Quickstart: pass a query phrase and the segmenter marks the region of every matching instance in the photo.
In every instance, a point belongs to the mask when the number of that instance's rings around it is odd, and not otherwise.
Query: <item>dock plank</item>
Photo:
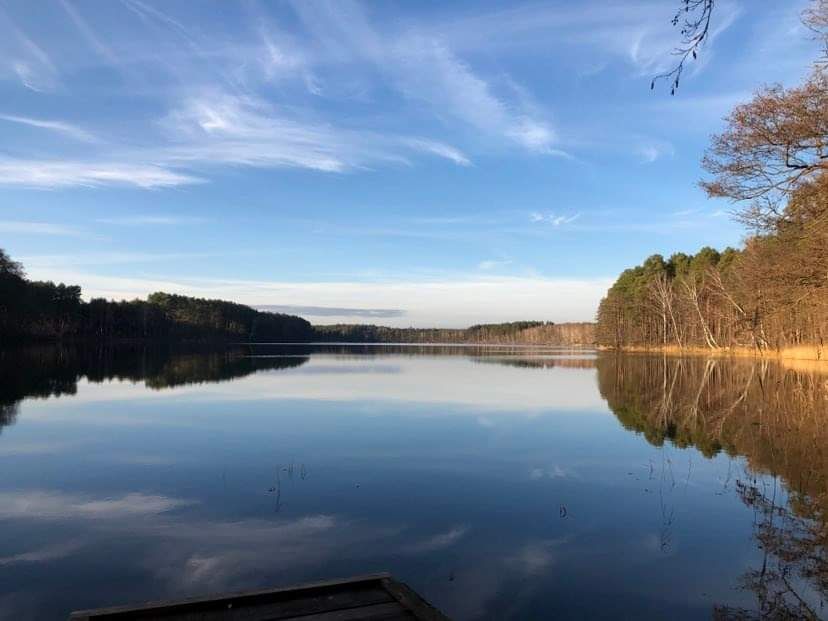
[[[323,613],[293,617],[286,621],[387,621],[410,620],[417,619],[410,612],[402,607],[397,601],[389,603],[379,604],[344,610],[332,611]]]
[[[325,594],[300,596],[295,598],[280,597],[277,601],[264,603],[260,602],[226,601],[219,610],[214,604],[208,610],[170,610],[166,611],[150,610],[119,614],[112,619],[135,621],[146,621],[152,619],[173,619],[177,621],[257,621],[264,618],[270,621],[280,621],[294,618],[298,615],[309,615],[391,602],[395,601],[385,589],[374,587],[365,588],[357,587],[352,590],[332,592]],[[93,617],[103,619],[108,617]]]
[[[259,591],[229,594],[207,598],[192,598],[175,602],[153,602],[136,606],[126,606],[74,612],[69,621],[345,621],[391,621],[402,620],[446,621],[448,619],[405,585],[396,581],[388,574],[377,574],[368,576]]]

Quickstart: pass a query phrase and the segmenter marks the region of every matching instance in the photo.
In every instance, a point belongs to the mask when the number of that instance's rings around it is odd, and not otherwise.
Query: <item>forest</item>
[[[595,340],[595,324],[588,322],[554,324],[553,322],[529,321],[492,324],[478,324],[465,329],[440,329],[394,328],[381,326],[358,324],[339,324],[314,327],[316,340],[326,342],[416,343],[514,344],[528,344],[569,346],[592,345]]]
[[[786,350],[822,360],[828,330],[828,68],[828,2],[821,0],[804,17],[806,24],[825,44],[824,54],[802,85],[787,89],[777,85],[763,87],[747,102],[736,107],[727,119],[724,131],[714,137],[701,163],[710,176],[700,184],[710,197],[729,199],[734,206],[733,214],[749,231],[742,248],[718,250],[703,248],[694,254],[675,253],[668,258],[655,254],[640,265],[623,271],[601,302],[597,314],[597,343],[614,348],[702,348],[710,350],[749,348],[758,351]]]
[[[81,340],[104,342],[138,340],[204,342],[226,341],[235,342],[292,342],[421,343],[535,344],[572,346],[593,344],[595,340],[594,324],[529,321],[475,325],[465,329],[435,329],[401,328],[354,324],[315,326],[297,316],[260,311],[245,305],[219,300],[210,300],[158,292],[150,294],[146,300],[111,301],[100,298],[82,301],[80,286],[28,280],[22,267],[0,248],[0,344],[40,341]]]
[[[80,286],[27,280],[22,266],[0,249],[0,344],[33,341],[75,339],[88,339],[100,341],[127,340],[254,341],[305,342],[311,340],[313,332],[310,323],[300,317],[258,311],[248,306],[219,300],[209,300],[163,293],[152,293],[146,300],[112,301],[96,298],[86,302],[82,300]]]

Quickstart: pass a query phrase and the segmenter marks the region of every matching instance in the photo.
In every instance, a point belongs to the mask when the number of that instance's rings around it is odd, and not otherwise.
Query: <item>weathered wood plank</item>
[[[344,590],[326,595],[297,598],[255,607],[252,612],[270,621],[278,621],[301,615],[317,614],[337,610],[343,610],[385,603],[390,603],[395,601],[386,590],[372,586],[364,587],[358,584],[355,588]],[[242,615],[239,620],[246,619]]]
[[[394,602],[344,610],[334,611],[317,614],[293,617],[283,621],[391,621],[406,620],[410,621],[414,618],[412,614],[401,606],[398,602]]]
[[[152,612],[158,618],[174,613],[181,615],[185,613],[205,613],[212,610],[228,611],[228,604],[232,604],[236,609],[269,603],[283,602],[303,597],[318,597],[344,590],[356,590],[367,588],[382,588],[381,579],[389,577],[388,573],[381,573],[347,579],[335,580],[272,589],[224,594],[218,597],[201,597],[189,598],[173,602],[165,601],[155,601],[133,606],[120,606],[73,612],[70,619],[74,621],[98,620],[110,617],[114,619],[140,619],[141,612]],[[194,617],[199,620],[204,617]]]
[[[388,592],[378,586],[357,584],[352,588],[344,587],[333,587],[341,590],[315,595],[301,595],[295,598],[280,598],[276,601],[248,603],[236,601],[221,604],[213,603],[208,610],[197,610],[169,607],[165,610],[154,609],[131,613],[119,613],[110,619],[137,621],[147,621],[151,619],[173,619],[177,621],[257,621],[264,619],[275,621],[292,618],[298,615],[308,615],[340,610],[345,610],[378,604],[397,602]],[[94,621],[108,618],[95,616]]]
[[[156,620],[179,621],[389,621],[420,619],[427,621],[448,621],[448,619],[405,585],[392,579],[389,574],[378,574],[351,579],[331,581],[260,591],[236,593],[210,598],[194,598],[173,602],[155,602],[141,605],[72,612],[71,621],[142,621]]]
[[[403,607],[412,612],[415,617],[423,621],[450,621],[445,615],[422,598],[405,584],[394,580],[389,576],[381,579],[380,581],[387,592],[399,602]]]

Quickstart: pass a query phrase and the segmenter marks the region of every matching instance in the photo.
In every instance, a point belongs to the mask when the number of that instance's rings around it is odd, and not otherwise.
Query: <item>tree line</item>
[[[598,307],[597,339],[600,344],[615,347],[704,347],[712,350],[735,347],[749,347],[761,350],[806,346],[821,357],[828,332],[828,71],[824,63],[818,63],[802,85],[787,89],[778,85],[761,88],[750,101],[736,107],[726,120],[725,130],[714,138],[702,162],[710,177],[700,183],[710,197],[729,198],[736,206],[734,215],[750,232],[742,248],[720,251],[705,247],[695,254],[654,255],[620,275]],[[817,0],[806,15],[806,24],[828,45],[828,0]]]
[[[22,266],[0,249],[0,345],[21,342],[80,339],[101,342],[132,340],[274,342],[441,343],[580,345],[594,344],[594,324],[527,321],[475,325],[465,329],[436,329],[396,328],[372,325],[346,324],[315,326],[297,316],[260,311],[242,304],[158,292],[150,294],[145,300],[113,301],[100,298],[83,301],[80,286],[28,280]]]
[[[339,324],[318,326],[314,328],[317,340],[327,342],[384,343],[453,343],[476,344],[529,344],[570,346],[595,344],[595,324],[589,322],[556,324],[552,322],[530,321],[520,321],[491,324],[479,324],[463,329],[441,329],[397,328],[364,324]]]
[[[310,322],[296,316],[258,311],[248,306],[220,300],[211,300],[164,293],[152,293],[146,300],[114,301],[96,298],[86,302],[82,300],[80,286],[28,280],[22,266],[0,249],[0,344],[34,340],[91,339],[103,341],[140,339],[159,340],[214,341],[253,341],[306,342],[312,340],[313,332]]]

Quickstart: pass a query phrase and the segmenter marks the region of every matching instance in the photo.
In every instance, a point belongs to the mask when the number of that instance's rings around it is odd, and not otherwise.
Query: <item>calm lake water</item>
[[[828,582],[826,510],[828,503],[828,376],[763,362],[604,355],[548,349],[392,346],[255,346],[212,352],[33,349],[0,353],[0,619],[62,619],[73,609],[258,588],[390,570],[455,619],[631,618],[743,618],[739,614],[820,617]]]

